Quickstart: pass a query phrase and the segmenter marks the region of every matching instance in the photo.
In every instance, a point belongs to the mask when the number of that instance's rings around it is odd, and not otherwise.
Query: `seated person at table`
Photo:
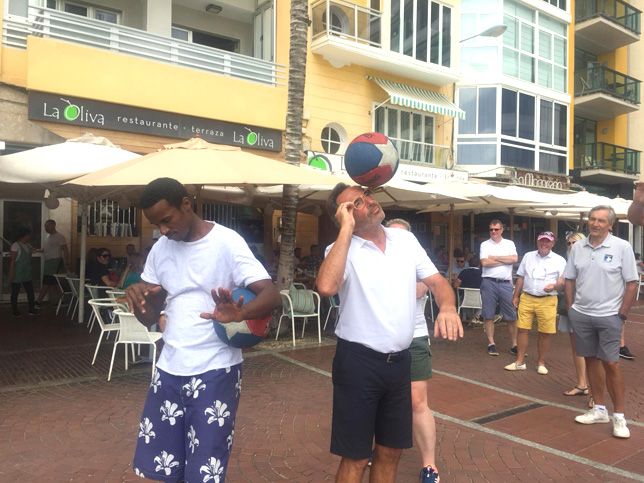
[[[470,261],[470,266],[459,273],[457,278],[453,279],[453,285],[455,289],[462,288],[480,288],[482,280],[480,266],[480,259],[475,255]],[[464,308],[466,314],[471,311],[471,324],[482,324],[482,320],[480,319],[481,309],[472,309]],[[470,317],[463,317],[463,320],[466,320]]]
[[[141,274],[143,271],[144,265],[144,261],[143,256],[139,253],[133,253],[128,256],[129,263],[119,280],[118,286],[123,289],[127,288],[131,284],[139,282],[141,279]]]
[[[301,267],[308,271],[317,272],[322,262],[319,252],[319,247],[316,243],[310,246],[310,254],[303,259],[301,263]]]
[[[116,287],[118,283],[118,280],[114,280],[110,277],[110,273],[108,269],[108,265],[111,257],[111,252],[106,248],[99,248],[97,251],[97,255],[94,263],[90,267],[87,276],[89,279],[89,284],[103,286]],[[107,294],[105,290],[101,289],[98,294],[98,298],[105,298]]]

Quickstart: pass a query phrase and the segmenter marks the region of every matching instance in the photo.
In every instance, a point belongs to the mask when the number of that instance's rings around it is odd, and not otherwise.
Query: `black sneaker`
[[[40,312],[34,309],[28,311],[28,315],[33,316],[39,315]]]
[[[629,350],[627,346],[621,346],[619,352],[619,357],[630,360],[634,359],[635,357]]]
[[[18,318],[22,316],[20,312],[18,311],[20,310],[14,309],[16,310],[12,310],[13,316],[14,318]]]
[[[41,303],[36,302],[34,305],[34,309],[39,310],[41,309]]]
[[[434,468],[430,466],[423,468],[420,474],[420,483],[440,483],[440,478],[438,474]]]
[[[490,344],[487,349],[488,355],[493,356],[498,356],[499,354],[496,348],[495,344]]]
[[[514,346],[510,349],[510,353],[516,356],[517,354],[518,356],[518,350],[517,346]]]

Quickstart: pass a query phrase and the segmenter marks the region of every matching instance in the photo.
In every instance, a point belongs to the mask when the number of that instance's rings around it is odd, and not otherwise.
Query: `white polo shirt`
[[[480,259],[488,258],[489,255],[505,256],[518,255],[514,242],[508,239],[502,238],[500,242],[496,244],[491,238],[481,244],[480,249]],[[504,280],[512,280],[512,264],[493,267],[482,267],[482,278],[492,278]]]
[[[340,297],[339,319],[336,328],[336,335],[345,340],[361,344],[383,353],[397,352],[408,348],[413,338],[416,316],[416,282],[437,273],[437,270],[413,234],[401,229],[391,228],[384,228],[386,238],[386,247],[384,253],[372,242],[353,235],[349,249],[342,283],[338,292]],[[327,248],[326,253],[330,251],[332,245]]]
[[[602,243],[597,247],[590,246],[588,238],[580,240],[574,244],[569,256],[564,275],[566,279],[576,280],[576,288],[574,302],[572,308],[585,315],[598,316],[616,315],[619,311],[625,291],[625,283],[640,280],[633,251],[629,243],[615,236],[608,234]]]
[[[550,295],[554,296],[558,293],[555,290],[549,293],[542,290],[546,285],[556,283],[564,272],[566,265],[566,260],[559,255],[551,251],[547,256],[543,257],[539,255],[538,250],[526,253],[523,258],[516,275],[524,277],[523,291],[531,295],[539,297]]]

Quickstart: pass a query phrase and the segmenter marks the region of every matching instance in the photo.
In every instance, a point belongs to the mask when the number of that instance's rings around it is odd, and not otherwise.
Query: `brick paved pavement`
[[[585,426],[574,423],[573,418],[584,408],[585,398],[562,396],[562,392],[573,385],[573,370],[567,335],[553,337],[548,376],[537,375],[533,357],[528,357],[528,371],[515,374],[502,370],[511,360],[505,327],[497,327],[497,344],[502,353],[499,357],[487,357],[482,329],[466,329],[466,339],[457,343],[433,342],[435,377],[430,384],[430,400],[437,417],[438,448],[437,460],[443,482],[594,481],[644,481],[644,415],[642,406],[644,302],[627,326],[627,343],[637,359],[623,362],[627,386],[626,417],[633,420],[631,440],[612,439],[610,425]],[[150,374],[150,365],[138,365],[125,372],[120,350],[111,383],[106,380],[113,342],[103,343],[95,366],[90,365],[98,335],[62,316],[54,317],[52,308],[45,306],[42,317],[12,319],[8,308],[0,306],[0,434],[0,481],[109,482],[138,480],[131,470],[131,458],[136,441],[138,424]],[[248,350],[244,367],[243,392],[236,425],[235,442],[226,480],[233,482],[287,481],[310,482],[333,480],[339,459],[329,453],[332,387],[329,373],[334,350],[332,339],[326,337],[324,345],[277,351]],[[418,455],[414,449],[404,452],[396,481],[417,481]],[[534,338],[528,352],[537,350]]]

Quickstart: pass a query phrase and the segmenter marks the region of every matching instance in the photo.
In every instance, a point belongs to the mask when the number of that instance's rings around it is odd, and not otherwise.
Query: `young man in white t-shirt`
[[[42,250],[36,250],[43,252],[44,264],[44,269],[41,289],[35,304],[36,308],[39,309],[44,298],[52,286],[58,287],[59,295],[62,295],[56,281],[54,275],[58,273],[60,268],[61,262],[64,262],[65,272],[70,272],[70,257],[66,239],[63,235],[56,231],[56,221],[51,219],[45,222],[44,226],[45,230],[48,235]]]
[[[241,350],[226,345],[215,333],[212,320],[223,323],[264,317],[281,304],[280,296],[266,271],[254,256],[241,236],[228,228],[202,220],[192,210],[191,200],[186,190],[178,181],[168,178],[160,178],[148,184],[141,198],[143,212],[150,222],[158,227],[162,236],[152,249],[147,259],[141,282],[127,287],[126,296],[131,308],[141,322],[149,326],[158,321],[165,300],[165,323],[164,344],[144,407],[133,465],[136,474],[154,480],[171,482],[184,481],[224,481],[233,440],[235,415],[241,390]],[[231,291],[238,287],[249,288],[257,297],[245,305],[233,301]]]

